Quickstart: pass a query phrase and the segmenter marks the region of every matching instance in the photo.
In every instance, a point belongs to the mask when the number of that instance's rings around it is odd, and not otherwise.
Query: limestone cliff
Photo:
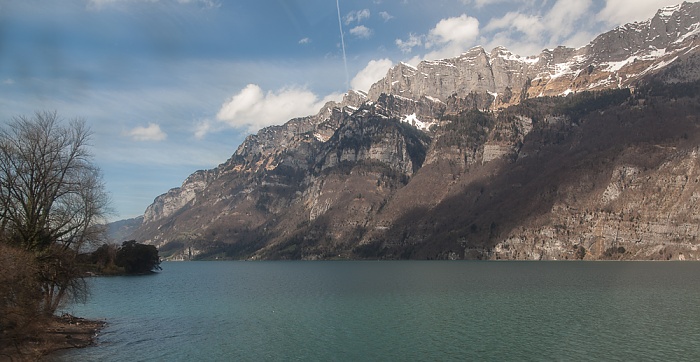
[[[700,3],[687,3],[661,10],[648,21],[621,26],[578,49],[560,47],[527,57],[516,55],[501,47],[488,51],[477,47],[456,58],[397,65],[367,93],[349,92],[340,103],[329,102],[316,115],[294,119],[281,126],[268,127],[246,139],[228,161],[211,170],[194,172],[181,186],[155,198],[134,238],[158,245],[163,255],[175,258],[322,259],[336,258],[593,259],[699,259],[698,240],[700,212],[695,205],[700,193],[698,111],[700,107],[700,59],[698,55]]]
[[[472,93],[492,95],[490,102],[484,108],[494,108],[516,104],[529,97],[565,95],[577,91],[606,89],[612,87],[627,87],[635,84],[641,76],[651,74],[673,62],[695,52],[695,48],[699,45],[700,3],[687,3],[662,9],[650,20],[627,24],[599,36],[586,46],[576,49],[561,47],[543,50],[540,54],[526,57],[514,54],[501,46],[490,51],[477,47],[455,58],[421,62],[417,67],[402,63],[390,70],[386,77],[372,86],[369,92],[369,99],[376,99],[382,94],[393,94],[416,99],[422,96],[430,96],[445,101],[452,95],[462,98]],[[697,79],[697,73],[692,78],[685,81]]]

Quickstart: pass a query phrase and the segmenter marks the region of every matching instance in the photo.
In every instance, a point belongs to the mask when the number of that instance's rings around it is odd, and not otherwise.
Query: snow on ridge
[[[681,4],[677,4],[677,5],[666,6],[666,7],[660,9],[657,13],[657,15],[661,17],[662,19],[666,20],[672,16],[681,8]]]
[[[414,70],[416,70],[418,69],[414,66],[410,64],[404,62],[400,62],[400,64]]]
[[[667,49],[665,48],[661,48],[663,49],[658,49],[652,50],[647,54],[646,55],[641,57],[641,59],[646,60],[651,60],[659,58],[665,55],[666,55]]]
[[[646,70],[645,73],[650,71],[654,71],[665,67],[670,64],[676,61],[676,60],[680,57],[676,56],[675,57],[669,60],[662,61],[658,63],[653,65]]]
[[[424,95],[425,98],[433,102],[438,103],[445,103],[439,99],[426,95]]]
[[[437,123],[433,122],[426,122],[420,121],[417,117],[416,113],[412,113],[414,114],[408,115],[400,119],[401,122],[410,124],[411,125],[419,129],[424,131],[428,131],[431,126]]]
[[[640,55],[633,55],[621,61],[603,63],[600,65],[607,65],[607,71],[612,72],[617,72],[627,65],[631,64],[638,60],[645,61],[653,61],[659,59],[667,54],[667,49],[663,48],[664,49],[651,48],[648,53]]]
[[[520,57],[519,60],[525,63],[531,64],[535,64],[539,62],[540,60],[539,56],[529,56],[527,57]]]
[[[575,62],[571,61],[570,62],[560,63],[554,64],[554,73],[550,75],[550,78],[555,79],[553,78],[558,78],[565,75],[572,74],[574,73],[572,69],[573,64]]]
[[[351,94],[356,94],[364,98],[367,98],[368,94],[365,92],[361,90],[350,89],[346,94],[345,92],[345,96],[347,96]]]
[[[693,47],[686,50],[684,54],[687,54],[691,52],[699,47],[698,45],[694,46]]]
[[[509,51],[503,47],[498,47],[493,50],[498,50],[497,56],[505,60],[511,61],[515,61],[523,63],[532,64],[536,64],[540,60],[539,56],[530,56],[524,57],[513,53]]]
[[[587,88],[590,89],[592,89],[600,87],[610,85],[608,84],[612,83],[610,79],[609,78],[605,78],[601,80],[600,80],[597,82],[589,84]]]
[[[637,58],[637,56],[632,56],[622,61],[602,63],[607,64],[607,68],[606,71],[611,72],[616,72],[620,71],[623,67],[634,62]]]
[[[425,65],[439,66],[454,67],[456,68],[456,65],[451,62],[449,62],[446,60],[435,60],[431,61],[425,61],[421,63]]]
[[[691,28],[688,29],[688,32],[682,35],[676,40],[672,43],[677,44],[681,43],[684,41],[688,38],[699,33],[700,33],[700,23],[696,23],[691,25]]]
[[[399,99],[409,101],[414,102],[414,100],[410,98],[394,94],[391,94],[391,96],[392,96]]]

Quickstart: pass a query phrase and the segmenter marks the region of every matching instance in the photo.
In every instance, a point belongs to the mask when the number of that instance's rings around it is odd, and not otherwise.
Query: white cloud
[[[6,85],[11,85],[15,84],[15,83],[14,79],[10,78],[6,78],[8,79],[5,79],[2,83]]]
[[[407,60],[404,60],[403,63],[406,63],[415,67],[417,67],[421,61],[426,60],[418,56],[413,56],[413,57]]]
[[[583,30],[571,35],[570,37],[566,39],[565,44],[569,46],[577,48],[585,45],[589,43],[594,39],[597,34]]]
[[[592,0],[579,0],[573,2],[569,0],[558,0],[546,15],[546,27],[551,36],[550,43],[560,42],[576,31],[576,26],[571,26],[587,15],[592,7]]]
[[[430,30],[429,34],[431,41],[439,44],[454,42],[460,42],[462,43],[475,40],[479,33],[479,23],[478,19],[462,14],[461,16],[452,18],[442,19],[434,28]],[[431,47],[428,44],[426,46]]]
[[[484,31],[493,31],[501,29],[506,29],[512,32],[521,32],[531,39],[537,39],[545,30],[545,26],[540,16],[524,14],[515,12],[509,12],[500,18],[493,19],[484,27]]]
[[[516,10],[502,13],[499,17],[491,18],[482,28],[478,19],[464,14],[460,16],[442,19],[426,34],[409,34],[408,38],[395,40],[396,45],[403,53],[412,55],[410,62],[420,59],[439,59],[457,56],[480,43],[488,50],[501,45],[518,54],[525,55],[538,54],[542,49],[563,45],[575,47],[582,46],[592,40],[594,34],[601,25],[600,19],[596,19],[594,0],[461,0],[465,5],[478,7],[503,5]],[[417,48],[423,48],[427,54],[416,55]],[[607,8],[612,7],[613,0],[602,0],[609,3]],[[652,7],[657,7],[660,0]],[[620,0],[625,2],[634,0]],[[638,0],[643,2],[652,0]]]
[[[591,40],[589,31],[579,29],[587,29],[595,23],[592,0],[582,0],[573,2],[568,0],[558,0],[551,6],[537,9],[531,6],[516,12],[509,12],[499,18],[492,19],[482,30],[486,34],[482,39],[488,49],[497,46],[504,46],[514,52],[523,55],[530,55],[538,53],[544,48],[561,45],[574,46],[581,46]]]
[[[212,131],[213,127],[213,123],[210,119],[206,119],[198,122],[195,128],[194,133],[194,137],[198,140],[203,140],[206,135]]]
[[[403,53],[410,53],[414,47],[421,46],[423,45],[423,37],[410,32],[408,40],[396,39],[395,43]]]
[[[198,5],[202,7],[209,8],[217,8],[221,6],[220,0],[87,0],[87,8],[91,10],[100,10],[107,6],[112,6],[120,4],[149,3],[161,2],[164,3],[193,4]]]
[[[350,29],[349,33],[359,38],[368,38],[372,35],[373,31],[363,25],[360,25]]]
[[[342,95],[334,94],[321,99],[308,90],[296,88],[284,88],[275,92],[271,91],[265,93],[259,85],[250,84],[223,104],[216,116],[218,120],[234,128],[246,128],[248,132],[254,132],[264,127],[283,123],[293,118],[316,114],[327,101],[340,99]],[[195,136],[203,137],[209,129],[201,126]]]
[[[149,123],[148,127],[141,127],[143,126],[136,127],[126,133],[134,141],[164,141],[167,137],[167,133],[163,132],[158,124],[153,123]]]
[[[425,55],[424,59],[440,59],[457,56],[474,46],[474,43],[479,34],[479,20],[464,14],[458,17],[443,19],[430,31],[425,44],[426,49],[433,49],[431,52]]]
[[[121,2],[118,0],[88,0],[87,3],[87,7],[90,9],[94,9],[98,10],[107,5],[115,4]]]
[[[371,60],[365,68],[363,69],[352,79],[351,84],[352,89],[364,91],[368,91],[373,84],[384,77],[388,71],[393,65],[392,61],[388,59],[381,59],[379,60]]]
[[[394,16],[385,11],[383,11],[379,13],[380,16],[385,22],[390,20],[394,18]]]
[[[371,14],[369,9],[361,9],[363,10],[352,11],[347,14],[344,19],[345,24],[348,25],[354,22],[358,23],[363,21],[364,20],[369,18]]]
[[[462,3],[468,6],[472,5],[479,9],[485,6],[490,6],[503,3],[518,4],[522,7],[527,6],[533,6],[539,1],[547,5],[547,0],[541,1],[543,0],[461,0]]]
[[[599,18],[610,26],[616,26],[631,22],[645,20],[654,16],[657,10],[666,6],[675,5],[681,2],[680,0],[606,0],[604,8],[597,14]]]
[[[311,43],[311,39],[307,37],[301,39],[297,42],[300,44],[307,44]]]
[[[443,19],[439,21],[433,29],[426,35],[409,34],[408,40],[397,39],[395,43],[403,53],[411,53],[414,48],[422,45],[431,51],[422,58],[425,59],[440,59],[457,56],[474,46],[474,41],[478,38],[479,32],[479,23],[478,19],[462,14],[462,16]]]

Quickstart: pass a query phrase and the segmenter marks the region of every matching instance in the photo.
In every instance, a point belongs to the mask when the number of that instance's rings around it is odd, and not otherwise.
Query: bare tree
[[[10,245],[35,253],[39,266],[39,276],[44,296],[43,311],[51,315],[67,296],[79,296],[84,286],[75,262],[77,251],[88,243],[99,241],[103,231],[104,218],[108,208],[108,199],[99,169],[93,164],[88,148],[91,133],[82,120],[72,120],[65,126],[54,112],[38,112],[31,118],[22,116],[13,118],[0,132],[0,238]]]

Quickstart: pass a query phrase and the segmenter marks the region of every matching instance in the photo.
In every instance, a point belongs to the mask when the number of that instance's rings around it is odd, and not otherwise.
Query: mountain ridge
[[[481,93],[487,92],[495,96],[494,107],[511,105],[529,97],[563,95],[573,91],[606,89],[616,82],[619,87],[627,87],[634,83],[639,75],[662,68],[671,57],[698,45],[700,4],[686,2],[680,5],[659,10],[654,17],[646,21],[626,24],[598,36],[587,45],[576,49],[562,46],[552,49],[545,49],[538,55],[524,57],[513,53],[502,47],[496,47],[490,53],[479,45],[454,58],[420,62],[416,68],[403,62],[390,70],[385,78],[374,84],[368,93],[370,99],[377,99],[381,93],[400,95],[415,98],[425,95],[431,95],[443,101],[453,94],[463,97],[474,91]],[[619,73],[635,76],[621,79]],[[426,77],[430,73],[438,76]]]
[[[616,221],[597,206],[584,215],[572,211],[580,201],[566,200],[571,194],[587,201],[592,193],[608,193],[597,201],[602,206],[623,201],[636,177],[647,172],[635,165],[617,165],[618,160],[599,170],[610,177],[604,191],[569,182],[570,193],[559,192],[560,185],[552,185],[549,194],[540,192],[547,180],[532,181],[519,174],[542,168],[534,160],[558,170],[551,177],[569,179],[567,162],[595,162],[589,158],[567,152],[578,144],[597,144],[577,151],[597,154],[594,148],[615,149],[614,144],[587,140],[605,129],[639,126],[639,140],[620,132],[619,138],[656,156],[657,150],[646,146],[654,136],[647,131],[655,122],[637,123],[625,116],[626,112],[650,112],[670,108],[653,105],[665,97],[650,90],[652,83],[669,92],[679,80],[691,85],[698,81],[698,24],[700,4],[686,2],[674,8],[663,8],[649,21],[624,25],[599,36],[586,46],[578,49],[559,47],[525,59],[499,47],[488,53],[480,46],[452,59],[422,62],[416,67],[400,63],[366,93],[349,91],[340,103],[328,102],[317,115],[293,119],[284,125],[265,128],[242,143],[231,158],[214,169],[195,172],[179,187],[157,197],[145,212],[143,223],[133,237],[156,245],[172,258],[209,257],[268,259],[389,258],[504,258],[508,259],[611,258],[657,258],[646,251],[657,247],[630,242],[642,233],[657,242],[659,238],[632,225],[612,237],[605,227]],[[678,258],[698,258],[696,243],[690,242],[680,254],[678,244],[667,250]],[[509,200],[527,199],[531,205],[514,203],[534,212],[505,212]],[[691,140],[694,136],[693,121],[672,118]],[[567,157],[555,162],[539,157],[559,147]],[[607,126],[591,115],[593,108],[600,119],[614,112],[619,117]],[[517,225],[512,214],[533,221],[533,226]],[[600,225],[599,235],[574,223]],[[693,110],[693,92],[679,97]],[[514,191],[521,188],[541,198],[532,200]],[[542,246],[532,245],[536,225],[542,226],[538,233]],[[482,195],[488,189],[497,202],[486,204]],[[565,239],[553,224],[565,225],[569,233]],[[583,239],[572,241],[571,231],[576,229]],[[557,219],[564,209],[570,214],[568,220]],[[464,210],[463,218],[449,214],[454,210]],[[605,183],[598,175],[588,175],[599,183]],[[602,127],[591,132],[587,125]],[[692,152],[682,157],[694,159]]]

